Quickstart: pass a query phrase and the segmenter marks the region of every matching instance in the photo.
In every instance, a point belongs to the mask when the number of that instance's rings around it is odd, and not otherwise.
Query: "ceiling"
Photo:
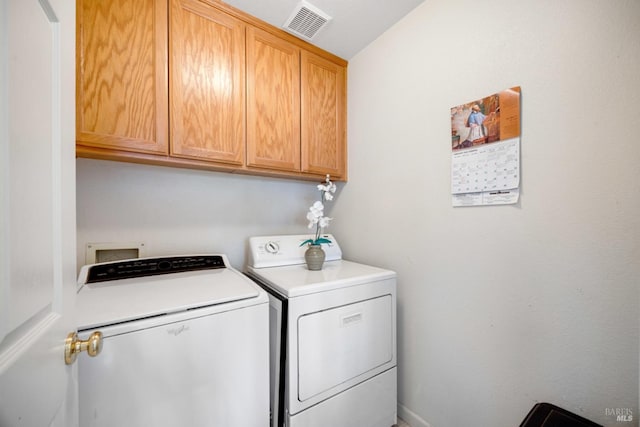
[[[301,38],[348,61],[356,54],[425,0],[303,0],[307,3],[328,15],[332,18],[325,27],[320,30],[312,40]],[[290,17],[302,0],[225,0],[225,2],[276,27],[281,28]]]

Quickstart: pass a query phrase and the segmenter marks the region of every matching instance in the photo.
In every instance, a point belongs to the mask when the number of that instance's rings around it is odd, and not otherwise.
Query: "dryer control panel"
[[[254,268],[260,268],[281,266],[301,264],[305,263],[304,256],[307,246],[304,242],[316,236],[304,234],[306,235],[291,235],[251,237],[249,240],[249,254],[248,265]],[[321,245],[325,252],[326,256],[325,261],[341,260],[342,256],[342,252],[335,238],[330,234],[324,234],[320,236],[332,243],[324,243]]]

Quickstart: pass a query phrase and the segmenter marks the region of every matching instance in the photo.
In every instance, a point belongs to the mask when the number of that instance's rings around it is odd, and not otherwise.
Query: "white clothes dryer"
[[[304,259],[305,245],[299,246],[311,236],[306,235],[254,237],[250,238],[248,262],[245,272],[269,293],[270,309],[270,392],[272,427],[311,427],[390,427],[397,422],[396,317],[396,275],[393,271],[344,260],[339,245],[331,234],[324,236],[333,243],[322,244],[327,256],[322,271],[307,270]]]
[[[96,330],[103,333],[103,350],[94,358],[79,356],[79,386],[80,426],[105,427],[245,426],[266,427],[269,423],[268,338],[268,298],[264,291],[240,272],[230,267],[226,255],[190,255],[169,257],[136,259],[83,266],[79,274],[76,317],[79,324],[79,336],[84,340]]]

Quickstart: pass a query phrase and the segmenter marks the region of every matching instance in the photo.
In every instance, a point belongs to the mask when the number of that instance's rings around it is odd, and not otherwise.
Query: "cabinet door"
[[[245,134],[244,130],[245,106],[245,27],[242,22],[214,8],[195,0],[171,0],[170,19],[170,84],[171,156],[203,160],[239,165],[244,165]]]
[[[167,58],[167,13],[166,0],[77,0],[77,18],[76,113],[77,145],[149,153],[168,153],[167,122],[168,112],[166,68]]]
[[[300,48],[257,28],[247,28],[247,165],[289,171],[300,171]]]
[[[301,111],[302,140],[301,144],[302,160],[302,171],[307,173],[328,174],[336,178],[346,179],[346,68],[309,52],[302,50],[301,55],[301,98],[302,102]]]

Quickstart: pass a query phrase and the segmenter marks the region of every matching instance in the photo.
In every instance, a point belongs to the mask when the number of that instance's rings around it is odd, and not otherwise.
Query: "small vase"
[[[325,253],[320,244],[310,244],[307,249],[305,253],[305,259],[307,266],[309,270],[316,271],[321,270],[325,259]]]

